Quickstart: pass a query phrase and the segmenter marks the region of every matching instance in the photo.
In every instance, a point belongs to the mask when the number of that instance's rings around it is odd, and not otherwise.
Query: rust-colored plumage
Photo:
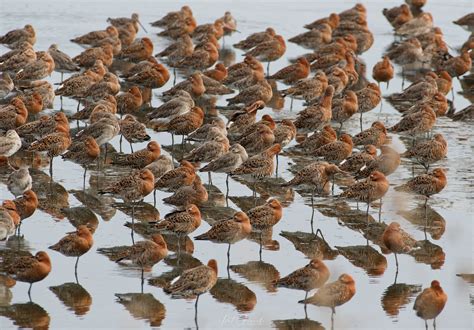
[[[90,231],[86,226],[82,225],[77,228],[76,232],[71,233],[62,238],[59,242],[49,247],[51,249],[57,251],[66,256],[73,257],[79,257],[88,252],[93,244],[93,237]]]
[[[337,141],[337,136],[336,131],[328,124],[323,127],[321,131],[315,132],[303,141],[300,145],[302,147],[308,152],[310,153],[315,150],[325,145]]]
[[[171,204],[177,206],[181,206],[185,207],[191,204],[199,205],[207,202],[208,198],[208,193],[206,189],[202,183],[200,177],[196,176],[192,185],[188,186],[182,186],[172,195],[163,199],[164,203]]]
[[[280,70],[269,77],[271,79],[282,80],[286,84],[293,84],[299,80],[305,78],[309,75],[310,69],[310,65],[307,59],[303,57],[298,58],[297,62],[286,67]]]
[[[361,132],[357,134],[352,138],[354,145],[366,145],[371,144],[378,147],[386,143],[387,139],[387,130],[382,122],[377,121],[372,124],[370,128]]]
[[[47,253],[43,251],[39,251],[34,255],[26,255],[7,257],[3,258],[2,263],[2,269],[6,271],[6,273],[11,274],[17,280],[23,282],[30,283],[30,287],[28,291],[30,295],[32,284],[40,281],[47,277],[52,269],[51,265],[51,261]]]
[[[397,169],[400,164],[400,154],[390,147],[385,145],[381,146],[381,154],[370,161],[357,173],[356,177],[358,179],[367,177],[374,171],[378,171],[382,173],[387,176],[393,173]]]
[[[428,169],[430,165],[446,157],[448,149],[447,142],[442,134],[435,134],[431,140],[419,143],[412,147],[402,154],[403,157],[412,158],[417,162],[421,164],[427,169]]]
[[[190,204],[183,210],[178,210],[170,213],[165,216],[164,220],[160,221],[156,226],[156,229],[161,230],[169,231],[174,233],[178,235],[187,235],[195,231],[201,224],[201,214],[199,209],[195,204]]]
[[[443,310],[448,298],[446,294],[441,287],[439,281],[433,280],[430,287],[423,290],[417,297],[414,304],[413,308],[416,312],[417,316],[425,320],[426,328],[426,320],[430,319],[434,319],[434,323],[436,318]]]
[[[415,193],[421,195],[423,195],[428,198],[433,195],[438,193],[444,189],[447,183],[446,175],[444,170],[440,168],[437,168],[429,173],[420,175],[416,177],[411,179],[406,183],[402,185],[395,188],[396,190]]]
[[[419,111],[405,116],[396,124],[388,129],[389,131],[394,132],[403,132],[414,135],[425,133],[431,130],[434,125],[436,121],[436,115],[433,110],[429,105],[424,105]]]
[[[150,164],[154,161],[160,156],[161,152],[161,147],[156,141],[152,141],[147,144],[147,147],[138,151],[129,154],[119,155],[118,153],[112,163],[122,166],[128,166],[138,168],[143,168]]]
[[[28,116],[28,111],[25,106],[24,102],[19,98],[16,97],[11,100],[9,104],[5,106],[0,108],[0,129],[6,130],[13,129],[22,125],[25,124]]]
[[[336,281],[326,284],[322,287],[311,297],[305,300],[299,301],[299,303],[312,304],[317,306],[321,306],[330,307],[334,314],[335,310],[335,307],[339,306],[349,301],[354,296],[356,292],[355,283],[354,279],[348,274],[342,274]]]
[[[252,228],[255,231],[262,231],[270,228],[277,224],[281,220],[282,216],[282,205],[277,199],[271,199],[264,204],[265,205],[258,206],[247,211],[247,216],[249,217]]]
[[[152,267],[166,257],[168,253],[167,245],[161,234],[154,234],[151,236],[151,240],[147,240],[136,242],[133,246],[128,246],[123,249],[118,253],[117,258],[113,261],[119,262],[130,261],[134,264],[139,266],[143,269],[147,269]]]
[[[131,172],[133,173],[122,178],[117,182],[99,192],[101,194],[111,194],[120,196],[125,202],[135,202],[141,200],[153,191],[154,183],[154,178],[153,174],[150,170],[146,169],[141,169],[143,170]]]
[[[370,144],[366,144],[361,152],[353,154],[345,160],[340,164],[340,169],[346,172],[350,172],[352,173],[357,172],[363,167],[370,162],[376,157],[377,151],[375,146]]]
[[[315,150],[311,152],[312,156],[321,157],[328,162],[337,163],[337,164],[341,162],[349,156],[352,152],[353,145],[352,138],[347,134],[342,134],[337,141],[326,144]]]
[[[309,107],[299,112],[294,124],[299,130],[308,130],[312,131],[320,128],[331,120],[332,114],[332,99],[334,94],[334,90],[333,86],[328,86],[325,91],[318,104],[309,106]]]
[[[370,174],[369,178],[364,181],[357,182],[348,187],[340,196],[345,198],[352,199],[357,201],[369,203],[373,201],[377,200],[383,197],[387,192],[389,187],[389,183],[386,178],[385,175],[377,171],[375,171]]]
[[[372,77],[380,84],[380,82],[385,82],[387,83],[387,87],[388,89],[389,82],[394,76],[394,70],[393,66],[390,62],[390,60],[388,56],[384,56],[382,60],[383,61],[378,62],[374,65],[372,73]]]
[[[16,204],[17,211],[20,216],[21,220],[28,218],[33,215],[39,203],[36,193],[32,190],[26,190],[28,191],[24,192],[22,196],[17,198],[12,201]]]
[[[169,171],[162,175],[155,184],[155,189],[165,189],[174,191],[183,186],[189,186],[194,182],[196,175],[194,166],[190,162],[183,160],[180,167]]]
[[[136,40],[126,47],[122,49],[121,57],[129,60],[133,62],[138,62],[144,60],[153,55],[153,43],[149,38],[145,37]]]
[[[259,179],[264,177],[268,177],[272,175],[274,171],[274,156],[281,151],[281,146],[278,144],[276,144],[271,147],[257,155],[253,156],[249,158],[245,161],[236,169],[231,172],[231,174],[236,175],[243,175],[250,176],[254,178]]]
[[[217,263],[215,259],[210,259],[207,265],[201,265],[184,271],[179,278],[164,289],[165,292],[176,296],[188,298],[198,296],[210,290],[217,282]]]
[[[225,220],[220,221],[215,223],[207,232],[195,237],[195,239],[200,240],[208,240],[216,243],[233,244],[246,238],[250,233],[252,229],[249,218],[244,212],[236,212],[231,219]]]
[[[304,290],[308,293],[310,291],[314,289],[319,288],[328,280],[330,274],[329,270],[322,260],[313,259],[304,267],[298,269],[286,276],[277,281],[276,285],[280,287],[284,287],[292,289]]]

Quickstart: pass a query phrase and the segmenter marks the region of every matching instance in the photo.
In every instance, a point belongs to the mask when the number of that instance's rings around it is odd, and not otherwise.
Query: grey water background
[[[137,37],[149,36],[155,44],[155,53],[167,45],[167,41],[156,37],[158,30],[147,25],[172,10],[177,10],[184,4],[190,5],[199,24],[212,22],[229,9],[238,21],[239,32],[225,39],[226,47],[252,33],[271,26],[286,39],[303,31],[303,24],[353,6],[356,1],[123,1],[0,1],[0,34],[29,23],[37,30],[36,50],[45,50],[53,43],[72,56],[84,50],[68,40],[86,32],[105,28],[107,17],[127,16],[136,11],[149,32],[145,34],[141,29]],[[448,140],[449,149],[448,158],[438,164],[448,169],[448,185],[442,192],[431,199],[429,204],[446,224],[444,234],[436,240],[428,235],[429,240],[442,248],[445,254],[444,264],[437,270],[406,255],[401,255],[397,282],[427,287],[432,279],[438,279],[449,297],[447,305],[437,320],[438,329],[453,328],[471,329],[473,325],[473,286],[455,275],[459,273],[473,273],[473,199],[472,126],[445,118],[438,119],[434,132],[442,132]],[[99,218],[99,224],[94,236],[95,246],[79,260],[79,282],[92,298],[90,309],[84,315],[77,315],[62,304],[48,288],[74,281],[74,258],[67,258],[50,250],[53,269],[47,278],[33,286],[33,301],[48,313],[50,328],[149,328],[149,320],[134,317],[116,300],[115,293],[140,293],[140,270],[121,267],[96,252],[97,248],[131,243],[128,229],[122,225],[131,218],[118,210],[109,221]],[[394,316],[387,315],[382,306],[381,299],[386,289],[394,282],[395,262],[392,254],[385,255],[388,265],[383,275],[374,277],[341,256],[325,261],[331,272],[330,282],[343,273],[351,274],[356,282],[357,293],[352,300],[337,309],[334,327],[369,329],[395,328],[404,329],[425,327],[412,309],[414,297]],[[296,302],[304,297],[304,292],[285,289],[267,290],[266,286],[231,271],[231,278],[255,293],[252,311],[238,311],[234,305],[217,301],[209,294],[202,295],[199,304],[199,327],[204,328],[260,328],[283,327],[283,320],[300,320],[305,318],[303,307]],[[278,235],[281,231],[310,232],[311,209],[309,200],[296,192],[287,201],[282,220],[273,229],[273,239],[280,245],[277,251],[263,250],[263,261],[272,266],[283,276],[307,263],[308,259],[286,239]],[[393,186],[408,180],[412,174],[411,164],[404,163],[389,178],[392,187],[384,200],[381,219],[386,222],[399,221],[403,229],[419,240],[424,239],[423,227],[406,220],[399,212],[413,209],[424,202],[421,198],[404,196],[394,192]],[[31,252],[44,250],[74,228],[66,219],[59,219],[39,210],[22,225],[22,233]],[[470,34],[450,22],[473,10],[473,1],[429,1],[424,10],[433,13],[435,25],[442,28],[447,43],[454,48],[459,47]],[[375,35],[375,44],[361,57],[366,63],[368,76],[384,50],[394,39],[391,28],[381,13],[383,8],[399,5],[402,1],[360,1],[366,5],[369,28]],[[145,284],[144,291],[163,304],[166,310],[161,324],[163,328],[194,328],[194,301],[172,299],[159,288]],[[315,208],[315,228],[320,228],[331,247],[365,245],[366,241],[362,234],[345,226],[335,217],[326,216]],[[68,191],[82,189],[82,167],[56,159],[54,180]],[[226,246],[194,240],[194,257],[204,263],[211,258],[217,259],[221,277],[226,278]],[[236,265],[258,260],[259,245],[246,239],[232,247],[231,264]],[[401,116],[384,101],[382,115],[377,109],[364,116],[364,127],[379,118],[389,125],[397,121]],[[330,309],[308,306],[308,318],[327,328],[331,326]],[[287,60],[309,51],[287,42],[287,54],[271,66],[271,73],[287,65]],[[293,116],[304,107],[297,101],[291,113],[288,101],[283,110],[275,112],[267,108],[258,115],[269,113],[277,119]],[[27,302],[27,284],[18,283],[10,291],[11,304]],[[231,179],[230,192],[231,196],[251,196],[251,189]],[[288,169],[293,159],[280,156],[280,176],[287,181],[293,176]],[[382,87],[383,95],[401,91],[401,79],[398,75],[390,84],[390,88]],[[157,208],[162,216],[173,209],[160,200],[169,194],[158,192]],[[153,139],[164,145],[172,143],[169,134],[150,132]],[[156,277],[172,268],[161,262],[146,277]],[[213,175],[213,183],[225,193],[225,175]],[[392,134],[392,146],[400,152],[406,147],[398,136]],[[470,103],[457,93],[454,105],[459,111]],[[0,316],[0,329],[15,328],[11,320]],[[157,95],[171,86],[171,78],[167,85],[154,92],[153,106],[160,105]],[[353,134],[358,133],[358,118],[353,118],[347,128]],[[76,101],[64,99],[64,108],[70,112],[75,111]],[[0,185],[1,200],[12,198],[5,185]],[[70,192],[68,198],[69,207],[82,205]],[[317,203],[332,206],[332,198],[318,198]],[[192,236],[205,232],[210,226],[204,222]],[[242,52],[235,50],[235,61],[240,61]],[[55,72],[50,79],[56,83],[61,79]],[[371,214],[377,219],[378,208],[371,208]],[[455,92],[460,90],[459,82],[454,80]],[[89,171],[87,186],[91,175],[97,177],[97,172]],[[55,110],[59,109],[59,98],[55,98]],[[151,194],[144,201],[154,203]],[[118,148],[118,137],[111,143]],[[235,203],[230,203],[230,207],[239,210]],[[218,104],[226,104],[221,97]],[[380,247],[370,244],[379,252]]]

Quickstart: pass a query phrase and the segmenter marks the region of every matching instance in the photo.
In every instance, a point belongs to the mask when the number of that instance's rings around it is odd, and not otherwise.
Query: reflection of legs
[[[208,179],[209,191],[210,193],[210,187],[213,185],[212,180],[211,172],[209,170],[208,175]]]
[[[197,295],[195,305],[195,321],[196,329],[200,328],[198,326],[198,302],[200,295]]]
[[[395,279],[394,283],[396,283],[398,275],[399,267],[397,255],[397,253],[394,253],[395,257],[396,265],[396,272]]]
[[[231,245],[229,242],[227,253],[227,272],[229,280],[230,278],[230,271],[229,273],[230,265],[230,253]]]
[[[366,216],[367,220],[367,225],[369,222],[369,212],[370,202],[367,202]]]
[[[28,290],[28,294],[30,302],[31,302],[32,298],[31,300],[31,291],[33,282],[32,284],[31,282]]]
[[[308,318],[307,313],[307,304],[306,300],[308,295],[308,291],[306,291],[304,301],[304,306],[305,316],[306,320]]]
[[[83,190],[85,190],[86,177],[87,169],[87,165],[84,165],[84,169],[83,182]]]
[[[229,174],[227,174],[226,179],[226,205],[228,208],[228,204],[229,188]]]
[[[131,236],[133,246],[134,244],[134,224],[135,220],[134,222],[135,212],[135,201],[132,201],[132,219]]]
[[[75,267],[75,275],[77,278],[77,271],[79,259],[81,257],[78,256],[76,260]]]
[[[436,318],[434,318],[433,323],[433,328],[436,329]]]
[[[427,320],[425,320],[425,329],[428,330],[428,327]]]
[[[378,212],[379,218],[378,216],[378,221],[381,222],[382,205],[382,198],[380,198],[379,213]]]
[[[335,309],[336,308],[332,307],[331,318],[331,330],[335,329],[334,328],[334,319]]]

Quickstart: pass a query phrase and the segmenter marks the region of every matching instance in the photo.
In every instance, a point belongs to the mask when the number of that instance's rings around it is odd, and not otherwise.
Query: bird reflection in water
[[[389,317],[394,317],[398,316],[401,309],[412,301],[415,295],[421,291],[421,285],[413,285],[402,283],[396,283],[389,286],[384,292],[381,298],[381,304],[383,309]]]
[[[245,264],[233,265],[230,266],[230,269],[234,272],[244,277],[249,281],[257,283],[264,287],[268,292],[276,292],[276,287],[275,289],[274,283],[279,280],[280,274],[276,268],[272,264],[261,261],[250,261]]]
[[[369,276],[379,276],[383,275],[387,267],[387,259],[375,249],[369,245],[362,245],[358,246],[336,247],[340,254],[350,261],[354,266],[359,267],[365,270]]]
[[[218,301],[224,303],[229,303],[233,305],[240,312],[251,312],[255,307],[257,303],[257,298],[255,293],[246,286],[231,279],[218,279],[214,287],[210,290],[210,294]]]
[[[65,283],[58,286],[54,286],[48,287],[67,308],[69,310],[73,312],[78,316],[82,316],[86,315],[89,311],[92,303],[92,297],[86,289],[77,283]]]
[[[143,293],[127,293],[123,294],[114,294],[117,298],[117,302],[123,305],[135,319],[145,320],[153,327],[157,327],[161,326],[162,322],[165,318],[166,314],[166,310],[165,306],[150,293],[145,294]]]
[[[48,313],[44,308],[37,304],[32,302],[22,303],[5,306],[0,306],[0,315],[9,319],[12,320],[14,325],[20,328],[45,329],[49,329],[51,319]]]

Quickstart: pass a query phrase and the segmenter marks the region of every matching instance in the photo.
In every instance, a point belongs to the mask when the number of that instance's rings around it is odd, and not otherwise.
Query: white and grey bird
[[[7,187],[10,192],[16,197],[22,195],[26,191],[32,189],[32,178],[27,167],[21,167],[10,174],[7,181]]]

